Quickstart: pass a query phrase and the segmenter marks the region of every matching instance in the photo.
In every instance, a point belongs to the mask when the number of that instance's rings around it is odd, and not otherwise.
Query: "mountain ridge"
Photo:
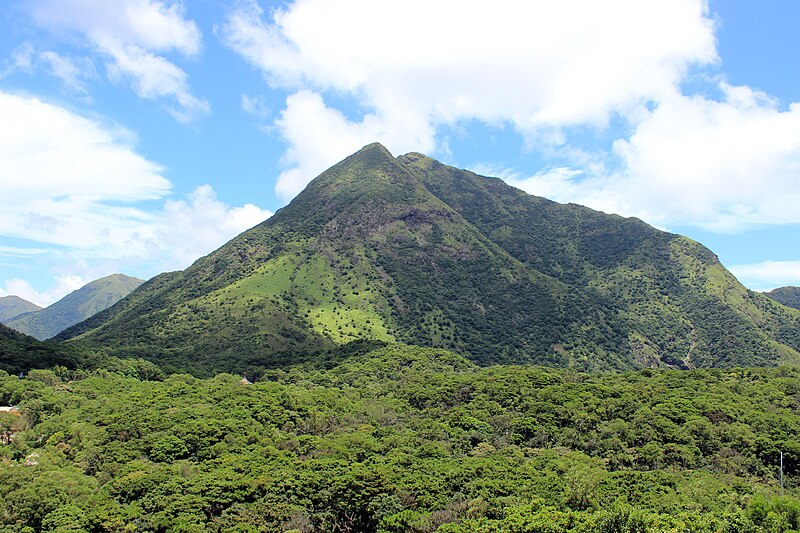
[[[140,354],[169,367],[203,373],[272,367],[294,362],[357,339],[371,339],[457,350],[478,363],[539,363],[593,370],[621,370],[646,366],[731,366],[744,363],[769,364],[800,358],[799,315],[747,290],[720,264],[713,252],[685,237],[662,232],[642,222],[531,196],[496,179],[453,168],[415,152],[395,158],[379,144],[371,144],[322,173],[286,207],[181,272],[160,275],[93,319],[66,330],[58,338],[105,345],[113,355]]]
[[[794,286],[787,286],[785,287],[780,287],[764,293],[764,295],[788,307],[796,309],[800,309],[800,287]]]
[[[114,304],[140,285],[144,280],[122,274],[114,274],[95,280],[72,292],[53,304],[43,309],[24,313],[2,321],[7,326],[38,339],[43,340],[51,338],[65,329],[84,320]]]
[[[18,296],[14,295],[10,295],[8,296],[0,297],[0,323],[25,313],[37,311],[43,308]]]

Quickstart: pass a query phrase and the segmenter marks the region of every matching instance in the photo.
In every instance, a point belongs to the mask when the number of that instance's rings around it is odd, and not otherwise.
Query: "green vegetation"
[[[796,309],[800,309],[800,287],[792,286],[788,286],[786,287],[781,287],[765,293],[766,296],[788,307]]]
[[[593,371],[624,370],[646,367],[690,368],[773,365],[800,360],[800,311],[790,310],[746,289],[722,267],[713,253],[693,241],[655,229],[641,222],[530,196],[499,181],[452,168],[416,153],[394,158],[380,145],[370,145],[317,177],[289,206],[183,271],[158,276],[113,307],[59,335],[115,356],[148,358],[168,370],[209,376],[222,371],[255,374],[308,359],[359,338],[456,350],[479,364],[531,363]]]
[[[140,279],[120,274],[115,274],[94,281],[71,293],[55,303],[43,309],[32,310],[3,320],[4,324],[16,330],[41,340],[49,339],[65,329],[82,321],[111,306],[127,295],[144,282]]]
[[[80,366],[87,367],[85,351],[80,348],[59,343],[44,343],[24,334],[0,324],[0,370],[14,374],[18,374],[33,369],[43,369],[59,365],[70,368],[76,368]]]
[[[24,375],[31,370],[58,368],[60,375],[78,371],[89,371],[101,368],[108,369],[121,374],[147,380],[165,376],[163,371],[152,362],[136,358],[122,359],[86,349],[85,347],[50,341],[43,342],[0,324],[0,371],[16,375]]]
[[[360,341],[322,365],[309,363],[268,373],[251,386],[226,373],[207,380],[175,374],[162,381],[137,380],[129,367],[93,371],[33,370],[23,380],[0,372],[0,404],[17,404],[21,416],[0,415],[0,430],[17,430],[11,445],[0,445],[0,521],[8,531],[331,531],[680,532],[784,532],[800,530],[800,371],[796,368],[673,371],[648,369],[621,374],[591,375],[540,367],[480,367],[448,351],[394,345],[379,348]],[[785,492],[781,497],[778,482],[778,450],[785,452]]]
[[[559,332],[559,343],[566,348],[571,366],[586,369],[668,366],[680,368],[767,365],[798,359],[800,314],[775,307],[765,296],[747,290],[723,267],[712,252],[688,238],[659,231],[637,219],[608,215],[574,204],[564,205],[528,195],[500,181],[449,167],[421,154],[408,154],[397,159],[415,172],[424,185],[496,244],[528,268],[564,283],[571,292],[559,301],[563,315],[548,314],[566,329]]]

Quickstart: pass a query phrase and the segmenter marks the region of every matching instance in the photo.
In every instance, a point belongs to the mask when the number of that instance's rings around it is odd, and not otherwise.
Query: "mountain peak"
[[[367,153],[375,151],[380,152],[389,156],[389,157],[393,157],[389,150],[380,143],[378,142],[374,142],[366,145],[354,154],[354,156],[363,153]]]
[[[145,280],[119,273],[115,273],[98,279],[89,283],[84,287],[93,286],[100,286],[115,283],[119,283],[132,286],[134,288],[143,283]]]
[[[52,337],[61,331],[111,306],[143,283],[143,280],[121,274],[112,274],[89,283],[67,295],[65,297],[44,309],[39,308],[13,316],[2,320],[5,324],[21,332],[41,340]]]
[[[335,218],[348,221],[351,226],[358,220],[370,219],[374,222],[400,216],[411,208],[446,210],[444,205],[422,185],[417,176],[412,172],[379,143],[371,143],[319,175],[287,206],[278,211],[265,225],[284,224],[291,225],[292,230],[307,234],[316,232]]]
[[[0,321],[4,321],[25,313],[37,311],[43,308],[33,303],[23,299],[15,295],[0,297]]]

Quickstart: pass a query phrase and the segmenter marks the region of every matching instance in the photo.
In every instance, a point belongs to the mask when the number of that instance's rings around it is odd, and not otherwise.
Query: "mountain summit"
[[[41,310],[41,307],[33,303],[14,295],[0,297],[0,323],[15,317],[21,314]]]
[[[800,315],[742,287],[709,250],[690,239],[658,230],[637,219],[608,215],[577,205],[565,205],[529,195],[496,179],[453,168],[416,152],[395,158],[380,144],[370,144],[314,179],[292,202],[268,219],[182,271],[159,275],[110,308],[58,336],[106,346],[113,354],[144,356],[170,368],[205,374],[220,371],[252,371],[296,361],[360,338],[450,348],[480,363],[540,363],[596,370],[667,366],[686,368],[697,366],[768,365],[800,358]]]

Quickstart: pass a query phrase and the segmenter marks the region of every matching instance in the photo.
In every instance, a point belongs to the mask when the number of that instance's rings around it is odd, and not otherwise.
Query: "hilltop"
[[[788,307],[796,309],[800,309],[800,287],[792,286],[788,286],[786,287],[781,287],[765,293],[766,296]]]
[[[144,282],[144,280],[121,274],[112,274],[89,283],[46,308],[22,313],[1,321],[6,325],[21,332],[41,340],[49,339],[65,329],[86,319],[116,303]]]
[[[0,297],[0,322],[8,320],[25,313],[37,311],[42,309],[41,307],[33,303],[23,299],[15,295],[9,295],[11,296]]]

